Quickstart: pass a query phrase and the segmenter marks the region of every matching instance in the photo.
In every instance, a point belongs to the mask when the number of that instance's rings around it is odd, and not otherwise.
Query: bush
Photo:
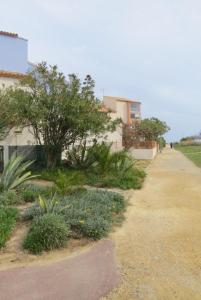
[[[18,193],[25,203],[26,202],[33,202],[41,195],[45,197],[49,197],[54,191],[54,187],[45,187],[37,185],[31,184],[27,184],[22,186],[17,190],[18,192]]]
[[[109,145],[103,142],[102,144],[97,144],[96,146],[96,150],[95,154],[96,162],[95,169],[98,174],[115,173],[115,174],[120,173],[124,174],[133,167],[135,161],[131,158],[126,150],[124,150],[113,152],[111,151],[112,143],[110,144]]]
[[[71,173],[72,174],[66,173],[65,173],[59,170],[58,172],[58,176],[56,181],[57,191],[62,195],[70,194],[75,188],[79,188],[79,185],[83,185],[85,182],[85,176],[80,172],[79,171]]]
[[[23,202],[23,200],[20,195],[17,194],[15,190],[7,190],[9,191],[5,191],[1,193],[0,194],[0,205],[13,205],[22,204]]]
[[[14,208],[2,207],[0,207],[0,248],[2,248],[5,244],[7,240],[10,236],[15,226],[17,217],[18,215],[18,210]]]
[[[70,167],[74,169],[79,169],[77,170],[84,169],[88,169],[94,164],[96,160],[95,155],[97,145],[95,141],[91,146],[87,146],[87,141],[85,140],[78,145],[75,145],[70,149],[66,152],[66,164]]]
[[[115,187],[126,190],[127,189],[140,189],[142,186],[143,180],[146,175],[146,174],[143,170],[139,170],[139,169],[134,168],[132,169],[127,171],[125,174],[121,172],[116,174],[116,175],[112,173],[109,173],[105,175],[92,174],[88,174],[88,184],[91,185],[98,187]]]
[[[0,177],[0,191],[6,191],[11,190],[16,188],[22,184],[26,181],[33,178],[37,177],[37,175],[31,175],[31,171],[27,171],[29,167],[33,164],[33,161],[30,161],[24,162],[24,157],[22,156],[15,156],[15,154],[13,154],[8,162],[5,167],[1,176]]]
[[[114,220],[116,215],[123,211],[125,206],[124,199],[121,195],[116,193],[104,191],[95,191],[89,190],[81,195],[78,193],[64,198],[61,205],[68,207],[64,210],[61,210],[61,212],[64,216],[66,223],[70,225],[71,230],[75,233],[75,236],[83,236],[95,239],[99,239],[107,235],[112,226]]]
[[[69,229],[61,216],[53,214],[46,214],[42,216],[37,218],[33,222],[26,238],[23,244],[24,249],[26,249],[35,254],[39,254],[43,252],[43,251],[47,251],[63,247],[66,243],[68,239],[69,233]]]
[[[76,192],[60,200],[59,205],[56,206],[54,212],[63,216],[65,221],[69,226],[74,237],[78,237],[82,236],[87,237],[94,239],[99,239],[107,235],[113,224],[119,216],[121,216],[124,210],[125,206],[124,198],[120,194],[112,192],[105,191],[91,190],[86,191],[82,190],[83,191]],[[23,219],[29,219],[33,218],[42,214],[40,207],[37,204],[32,207],[27,209],[24,214]]]

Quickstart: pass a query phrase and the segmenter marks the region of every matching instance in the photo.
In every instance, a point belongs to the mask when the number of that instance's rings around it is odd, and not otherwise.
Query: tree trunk
[[[48,169],[52,169],[60,166],[61,164],[61,160],[62,152],[61,147],[55,146],[51,146],[46,148],[47,165],[47,166]]]

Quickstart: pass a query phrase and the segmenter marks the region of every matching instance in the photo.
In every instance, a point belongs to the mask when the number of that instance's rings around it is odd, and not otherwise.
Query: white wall
[[[0,77],[0,87],[1,89],[4,85],[5,87],[6,88],[13,85],[18,83],[18,80],[13,78]]]
[[[37,143],[33,135],[33,132],[31,128],[29,127],[27,127],[22,129],[21,133],[17,133],[18,129],[13,127],[3,141],[0,140],[0,145],[18,146],[23,145],[36,145]]]
[[[131,148],[129,151],[134,159],[140,159],[149,160],[154,159],[154,158],[157,154],[157,147],[156,147],[152,149],[137,149]]]
[[[30,127],[26,127],[21,130],[21,133],[16,133],[16,131],[19,131],[18,128],[12,128],[4,140],[0,141],[0,145],[8,145],[12,146],[21,145],[33,145],[37,144],[37,143],[33,135],[33,131]],[[4,87],[3,86],[7,87],[12,86],[18,83],[19,82],[18,79],[4,77],[0,77],[0,88]]]

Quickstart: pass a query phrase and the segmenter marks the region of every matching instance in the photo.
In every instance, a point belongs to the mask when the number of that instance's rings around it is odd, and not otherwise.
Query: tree
[[[10,115],[8,101],[9,103],[9,97],[8,99],[6,88],[4,87],[1,89],[0,90],[0,126],[0,139],[2,139],[7,132],[7,130],[8,132],[11,126],[12,128],[13,121]]]
[[[164,122],[156,118],[152,117],[151,119],[147,118],[143,120],[142,120],[137,129],[137,134],[141,137],[145,138],[145,140],[150,141],[159,141],[157,140],[161,137],[171,129],[167,126],[166,122]]]
[[[49,66],[44,62],[37,65],[26,77],[22,79],[19,86],[10,88],[8,92],[12,109],[14,113],[16,122],[20,125],[32,127],[36,138],[39,144],[44,144],[47,161],[47,167],[52,168],[60,164],[62,151],[66,148],[73,144],[78,140],[85,139],[90,135],[96,135],[115,128],[115,122],[112,122],[109,113],[101,112],[101,102],[94,96],[94,82],[88,74],[82,84],[80,80],[76,75],[72,74],[65,78],[64,74],[59,72],[57,66]]]

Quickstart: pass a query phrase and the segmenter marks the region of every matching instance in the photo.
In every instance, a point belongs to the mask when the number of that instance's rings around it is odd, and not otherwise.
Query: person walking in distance
[[[171,150],[173,147],[173,143],[171,141],[170,146]]]

